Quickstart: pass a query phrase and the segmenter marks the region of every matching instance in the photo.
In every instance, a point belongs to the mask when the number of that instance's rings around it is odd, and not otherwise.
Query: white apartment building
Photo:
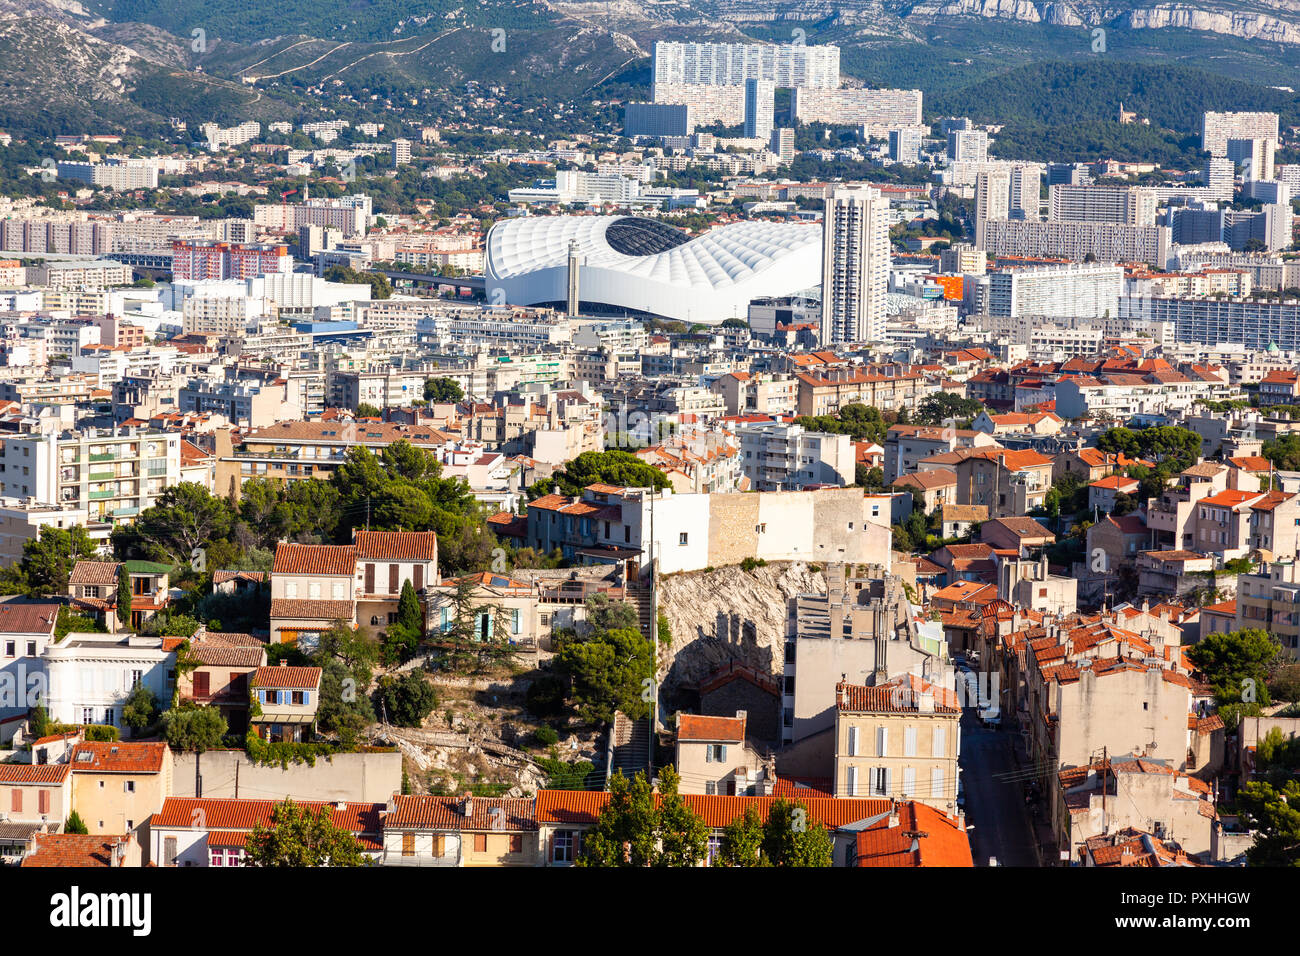
[[[811,485],[831,485],[841,487],[852,485],[855,480],[855,456],[852,442],[848,435],[805,431],[800,425],[772,423],[738,427],[735,433],[740,441],[740,466],[743,475],[749,479],[753,488],[760,491],[799,490]]]
[[[4,474],[3,493],[8,496],[85,510],[90,521],[132,520],[141,510],[153,506],[165,488],[180,483],[180,434],[129,428],[113,429],[90,429],[85,431],[37,436],[16,436],[6,440],[3,450]]]
[[[1096,318],[1116,314],[1124,283],[1124,270],[1118,266],[1103,264],[1073,264],[1069,265],[1007,269],[981,276],[976,282],[978,311],[991,315],[1011,317],[1028,316]]]
[[[796,123],[824,122],[829,124],[865,126],[868,135],[887,136],[890,129],[922,125],[922,90],[848,88],[838,89],[799,87],[791,91],[791,109]]]
[[[888,226],[889,203],[878,190],[863,186],[834,190],[825,205],[823,247],[821,335],[822,343],[880,341],[884,338],[890,259]]]
[[[806,87],[836,89],[840,82],[840,48],[832,45],[682,42],[656,41],[653,48],[653,84],[743,85],[749,79],[769,81],[780,87]]]
[[[1207,111],[1203,115],[1202,149],[1216,157],[1227,156],[1227,140],[1232,139],[1270,139],[1276,142],[1279,138],[1279,114],[1272,112],[1219,112]]]
[[[1117,223],[991,220],[984,223],[983,235],[977,242],[981,249],[994,256],[1059,257],[1081,262],[1090,254],[1098,261],[1117,262],[1146,262],[1163,270],[1169,257],[1171,242],[1170,228],[1166,226],[1130,226]]]
[[[1140,187],[1057,184],[1049,188],[1050,220],[1064,222],[1106,222],[1137,226],[1154,226],[1156,222],[1157,198],[1153,190]]]
[[[988,163],[988,135],[986,131],[973,129],[955,129],[948,132],[947,156],[951,163]]]

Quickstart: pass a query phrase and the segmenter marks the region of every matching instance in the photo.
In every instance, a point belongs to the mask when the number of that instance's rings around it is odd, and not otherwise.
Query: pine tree
[[[119,569],[119,574],[117,590],[117,603],[116,612],[117,620],[122,624],[129,624],[132,616],[132,596],[130,574],[123,564]]]

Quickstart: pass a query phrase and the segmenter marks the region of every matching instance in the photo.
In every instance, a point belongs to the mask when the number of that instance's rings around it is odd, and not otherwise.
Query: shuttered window
[[[943,768],[939,767],[932,768],[931,793],[931,797],[935,799],[940,799],[946,796],[945,779],[945,773]]]
[[[413,569],[413,586],[417,592],[424,587],[424,570],[423,565],[416,564]]]
[[[876,741],[877,747],[876,752],[876,756],[881,757],[887,756],[888,746],[888,729],[884,727],[877,727]]]
[[[194,672],[194,693],[196,697],[205,697],[209,696],[210,690],[210,676],[208,672],[200,671]]]
[[[488,849],[488,838],[487,834],[474,834],[474,851],[477,853],[486,853]]]
[[[904,756],[912,757],[916,755],[917,739],[917,730],[915,726],[909,726],[904,729]]]
[[[946,735],[947,728],[943,726],[936,726],[933,730],[932,756],[937,757],[943,757],[947,756]]]
[[[916,769],[911,767],[904,768],[903,775],[903,795],[907,797],[911,797],[915,795],[916,783]]]
[[[11,802],[11,811],[17,813],[23,811],[23,791],[19,788],[13,788],[11,792],[12,793]]]
[[[376,571],[374,563],[368,563],[365,567],[365,584],[364,588],[365,592],[369,594],[375,592],[375,581]]]
[[[847,796],[855,798],[858,794],[858,771],[856,767],[849,767],[847,770]]]
[[[858,727],[852,726],[848,728],[847,749],[850,756],[858,756]]]
[[[402,834],[402,856],[406,857],[415,855],[415,833],[406,832]]]
[[[388,587],[389,593],[395,594],[399,592],[400,584],[400,567],[396,564],[389,564],[389,578]]]

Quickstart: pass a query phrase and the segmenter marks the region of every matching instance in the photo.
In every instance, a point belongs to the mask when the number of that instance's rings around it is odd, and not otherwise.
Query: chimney
[[[933,713],[935,708],[934,694],[930,692],[919,694],[917,698],[918,702],[918,710],[922,713]]]
[[[900,826],[900,819],[897,804],[891,799],[891,806],[888,825],[890,829]]]
[[[279,663],[280,668],[281,667],[287,667],[287,659],[282,659]]]
[[[473,815],[473,797],[472,793],[467,791],[463,796],[462,805],[462,811],[464,816],[468,818]]]

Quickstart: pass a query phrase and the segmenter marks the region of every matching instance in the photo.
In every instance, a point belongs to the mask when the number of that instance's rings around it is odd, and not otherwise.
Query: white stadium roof
[[[732,317],[744,318],[751,299],[784,296],[821,284],[821,224],[750,221],[723,226],[696,238],[657,220],[631,216],[535,216],[502,220],[492,227],[487,239],[486,286],[488,303],[522,305],[566,302],[570,242],[574,242],[580,263],[578,300],[586,306],[648,314],[685,321],[715,324]]]

